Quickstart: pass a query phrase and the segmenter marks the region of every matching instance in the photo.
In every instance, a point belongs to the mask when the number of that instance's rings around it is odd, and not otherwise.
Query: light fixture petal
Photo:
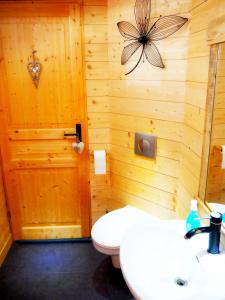
[[[168,16],[160,17],[153,25],[150,30],[148,34],[148,38],[149,36],[150,40],[155,41],[159,40],[164,39],[171,35],[180,29],[188,20],[189,19],[178,16],[174,15],[170,15]]]
[[[144,53],[146,58],[149,63],[157,67],[163,68],[165,67],[162,60],[161,56],[157,48],[153,42],[149,42],[144,48]]]
[[[137,26],[139,31],[141,35],[146,35],[148,31],[149,23],[150,19],[151,7],[151,1],[149,0],[136,0],[135,7],[134,9]]]
[[[139,49],[142,44],[140,42],[136,41],[126,46],[123,50],[121,58],[121,64],[123,65],[127,63],[127,62],[135,52]]]
[[[129,40],[136,40],[138,39],[140,35],[136,27],[134,26],[130,23],[125,21],[122,21],[117,23],[118,28],[122,36]]]

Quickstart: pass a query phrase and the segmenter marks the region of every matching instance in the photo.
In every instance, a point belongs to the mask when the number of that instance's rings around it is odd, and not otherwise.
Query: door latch
[[[82,135],[81,124],[76,124],[75,131],[75,133],[64,133],[64,137],[72,137],[72,136],[76,137],[76,139],[74,143],[72,143],[72,148],[77,152],[80,154],[83,152],[84,148],[84,143],[82,141]]]
[[[82,142],[82,135],[81,124],[76,124],[75,131],[75,133],[64,133],[64,137],[73,137],[71,136],[77,137],[77,142]]]

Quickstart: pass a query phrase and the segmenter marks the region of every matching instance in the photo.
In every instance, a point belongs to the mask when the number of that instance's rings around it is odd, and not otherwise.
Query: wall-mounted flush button
[[[156,157],[157,139],[157,137],[152,135],[139,133],[135,133],[135,154],[141,155],[147,157],[155,159]]]

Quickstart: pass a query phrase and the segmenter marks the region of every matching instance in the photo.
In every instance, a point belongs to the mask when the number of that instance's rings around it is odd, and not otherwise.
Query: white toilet
[[[126,206],[126,207],[119,209],[113,211],[105,215],[98,220],[93,226],[91,234],[94,247],[100,252],[104,254],[110,255],[112,259],[112,263],[115,268],[120,268],[119,254],[120,246],[122,240],[127,230],[137,222],[141,222],[146,220],[155,221],[159,219],[139,209],[135,208],[131,206]]]

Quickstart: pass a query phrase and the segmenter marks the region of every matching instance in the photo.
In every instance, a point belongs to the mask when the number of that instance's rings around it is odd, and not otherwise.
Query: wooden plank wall
[[[224,15],[225,7],[225,0],[192,0],[192,6],[190,12],[190,32],[188,52],[187,81],[185,106],[184,117],[184,137],[182,141],[181,158],[182,156],[177,201],[177,211],[179,215],[185,217],[190,208],[190,199],[197,196],[199,187],[203,140],[204,134],[204,124],[206,112],[206,102],[208,78],[209,62],[210,48],[207,43],[207,32],[211,22],[216,18],[218,18]]]
[[[222,164],[222,147],[217,145],[215,145],[211,147],[209,162],[207,182],[206,200],[207,202],[224,204],[225,202],[225,170],[221,168]]]
[[[92,223],[93,223],[106,212],[110,193],[110,185],[109,160],[107,166],[107,175],[94,175],[93,158],[93,149],[105,149],[109,154],[110,132],[110,106],[108,94],[109,92],[108,55],[107,15],[107,0],[84,0],[83,15],[84,13],[84,44],[85,66],[86,90],[87,101],[88,119],[89,145],[91,166],[90,167],[91,189],[91,199]]]
[[[3,185],[2,175],[1,168],[0,171],[0,267],[12,243],[12,237],[10,229],[8,220],[6,207],[5,196]]]
[[[222,15],[225,9],[225,2],[221,0],[188,0],[180,1],[152,0],[152,8],[151,21],[155,21],[159,15],[177,14],[189,17],[190,21],[177,33],[167,39],[156,42],[166,66],[166,70],[160,70],[151,66],[146,62],[140,66],[135,72],[128,76],[123,76],[127,68],[120,66],[120,56],[124,45],[123,38],[119,33],[115,23],[121,20],[127,20],[134,23],[133,7],[135,0],[104,0],[84,0],[84,47],[86,88],[89,129],[89,145],[91,160],[90,172],[91,176],[92,223],[108,209],[114,209],[129,203],[163,217],[172,216],[175,209],[182,216],[186,216],[191,198],[197,196],[200,173],[207,87],[209,59],[209,48],[206,43],[208,26],[213,17]],[[158,136],[158,154],[156,162],[133,155],[134,134],[135,131],[150,133]],[[93,149],[105,149],[110,155],[111,172],[110,176],[108,161],[108,174],[104,176],[95,176],[93,169]],[[110,192],[110,177],[111,177],[112,192]]]
[[[211,147],[209,162],[209,171],[207,181],[207,189],[206,198],[207,202],[213,202],[225,204],[225,169],[221,169],[222,159],[222,145],[225,145],[225,66],[225,43],[221,43],[219,49],[217,72],[216,84],[214,104],[213,117],[213,121],[211,138],[211,142],[210,149]]]
[[[118,21],[126,20],[135,24],[135,19],[133,11],[135,0],[109,0],[108,5],[108,32],[110,77],[109,84],[109,97],[111,104],[111,153],[110,151],[112,198],[109,204],[110,210],[129,204],[142,208],[160,217],[173,217],[176,204],[175,200],[180,166],[180,149],[183,138],[184,107],[185,97],[188,41],[189,28],[187,24],[174,35],[164,40],[156,42],[166,66],[164,70],[151,66],[146,62],[141,64],[132,74],[125,77],[124,73],[129,69],[136,58],[126,67],[120,66],[120,58],[124,43],[124,39],[119,33],[116,25]],[[156,161],[134,155],[134,135],[135,131],[153,134],[158,136],[158,153]],[[151,17],[152,23],[161,15],[177,14],[187,17],[191,0],[177,1],[153,0]]]

